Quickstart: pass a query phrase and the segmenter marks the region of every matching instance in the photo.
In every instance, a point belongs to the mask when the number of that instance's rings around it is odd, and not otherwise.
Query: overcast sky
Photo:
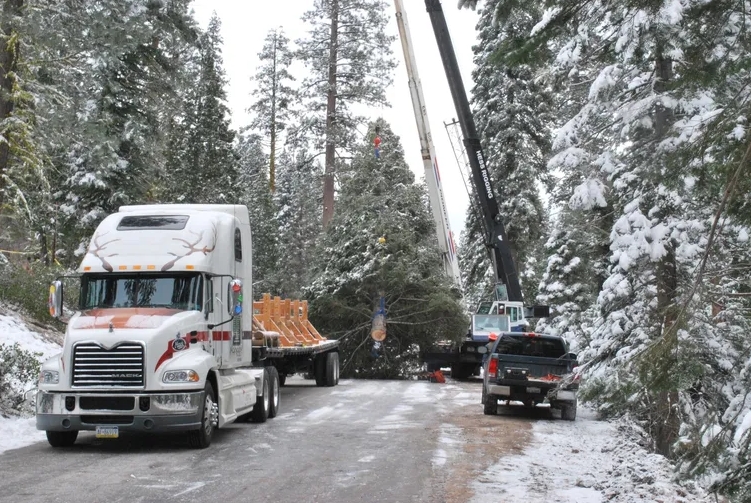
[[[261,2],[257,0],[195,0],[193,4],[198,21],[205,27],[214,10],[222,22],[224,67],[229,81],[228,98],[233,117],[233,126],[238,128],[248,124],[250,119],[246,111],[250,107],[252,86],[251,78],[259,63],[257,55],[269,30],[281,26],[292,41],[305,36],[307,27],[300,19],[303,13],[312,7],[314,0],[278,0],[274,2]],[[468,199],[465,186],[443,123],[453,120],[456,115],[428,15],[423,0],[405,0],[408,20],[417,61],[419,75],[422,82],[451,226],[457,242],[463,228]],[[393,108],[373,110],[373,118],[383,115],[401,139],[410,167],[420,180],[424,178],[424,170],[420,154],[420,146],[412,108],[401,46],[397,37],[392,49],[399,64],[394,77],[394,84],[388,91],[388,99]],[[468,94],[471,88],[472,46],[476,42],[475,29],[477,13],[467,10],[458,10],[456,0],[443,0],[443,6]],[[390,18],[389,32],[394,36],[398,35],[392,2],[387,0],[389,10],[383,14]]]

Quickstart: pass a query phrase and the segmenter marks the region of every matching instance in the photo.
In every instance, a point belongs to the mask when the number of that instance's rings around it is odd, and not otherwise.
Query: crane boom
[[[482,211],[485,230],[485,242],[490,254],[497,282],[505,286],[505,293],[498,289],[496,294],[506,298],[498,299],[518,302],[523,302],[521,286],[515,267],[511,249],[508,243],[505,229],[500,213],[499,205],[494,193],[484,154],[463,83],[440,0],[424,0],[429,15],[464,138],[463,142],[465,146],[471,169],[474,188]]]
[[[402,0],[395,0],[396,18],[403,50],[411,97],[421,148],[421,154],[423,161],[426,181],[440,249],[442,253],[444,266],[447,274],[461,290],[461,279],[460,272],[453,235],[451,231],[444,197],[434,144],[432,138],[422,86],[419,77],[407,19]]]

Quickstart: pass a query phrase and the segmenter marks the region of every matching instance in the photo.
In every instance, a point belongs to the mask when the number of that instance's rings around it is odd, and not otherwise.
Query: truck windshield
[[[84,275],[82,279],[81,292],[81,309],[106,308],[157,307],[185,310],[202,310],[203,282],[201,275],[196,273],[180,274],[145,274],[122,274]]]
[[[501,354],[517,355],[522,356],[531,356],[551,358],[558,358],[566,354],[565,346],[562,340],[556,338],[536,337],[529,337],[521,335],[509,334],[503,334],[498,340],[494,352]]]
[[[472,316],[473,328],[473,332],[493,332],[497,333],[510,330],[509,325],[508,316],[502,315],[490,315],[476,314]]]

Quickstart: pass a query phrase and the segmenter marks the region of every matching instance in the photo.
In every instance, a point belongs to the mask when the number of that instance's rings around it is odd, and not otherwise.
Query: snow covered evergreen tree
[[[298,41],[300,58],[310,70],[310,75],[303,83],[310,113],[304,122],[304,129],[296,134],[306,134],[315,144],[317,149],[325,142],[325,167],[323,213],[323,226],[327,225],[334,213],[335,175],[338,151],[345,150],[354,143],[356,129],[364,122],[353,109],[354,105],[382,106],[386,104],[385,91],[392,81],[392,73],[397,64],[392,56],[391,44],[396,37],[387,35],[386,28],[390,6],[383,0],[315,0],[313,9],[307,12],[302,19],[310,25],[309,36]]]
[[[472,92],[472,104],[475,110],[475,118],[484,148],[511,248],[527,299],[534,299],[539,279],[539,261],[546,230],[547,213],[539,192],[549,184],[546,156],[550,148],[550,127],[553,121],[550,108],[551,100],[549,90],[538,82],[532,65],[498,65],[493,56],[503,42],[531,29],[531,15],[520,15],[506,20],[501,24],[494,22],[494,14],[498,1],[490,1],[483,6],[478,23],[478,44],[473,48],[475,56],[474,85]],[[494,280],[484,246],[482,218],[479,212],[470,210],[467,214],[461,249],[461,261],[466,283],[484,291],[468,292],[473,302],[480,301],[476,296],[486,296],[493,288]],[[533,5],[529,7],[533,12],[540,8]]]
[[[240,171],[240,198],[238,202],[247,206],[249,210],[252,235],[253,261],[253,279],[255,296],[259,297],[258,292],[278,293],[278,285],[284,272],[278,271],[279,251],[279,226],[275,204],[269,187],[267,175],[267,157],[263,151],[261,139],[256,134],[240,134],[238,148]]]
[[[590,372],[586,392],[604,412],[633,414],[651,434],[657,451],[681,458],[688,469],[718,472],[716,487],[743,500],[749,479],[747,465],[741,460],[748,452],[750,415],[744,405],[750,392],[744,371],[749,357],[736,351],[738,342],[747,343],[747,316],[736,316],[738,300],[749,287],[747,266],[727,267],[730,252],[745,257],[749,253],[747,241],[741,240],[749,220],[749,177],[741,175],[746,169],[748,103],[747,72],[736,64],[748,55],[748,10],[711,2],[594,3],[583,1],[551,1],[528,34],[504,45],[499,52],[508,63],[545,59],[553,73],[565,81],[594,69],[586,97],[577,101],[578,110],[559,133],[558,155],[550,162],[579,180],[571,201],[591,202],[593,193],[605,196],[606,202],[595,206],[613,208],[613,224],[609,233],[610,263],[598,297],[598,311],[588,348],[582,354]],[[495,15],[503,19],[525,7],[513,2],[500,2]]]
[[[269,31],[259,57],[261,64],[254,78],[256,88],[253,93],[256,100],[250,108],[256,114],[251,125],[255,128],[269,137],[269,185],[272,193],[275,189],[275,172],[277,155],[279,148],[279,136],[286,128],[293,112],[293,105],[297,98],[297,91],[290,86],[294,79],[290,73],[289,68],[293,61],[293,53],[289,46],[289,40],[281,29]]]
[[[220,24],[215,14],[211,19],[206,32],[199,37],[200,55],[200,73],[186,100],[182,121],[173,128],[175,139],[174,155],[171,160],[168,173],[173,185],[169,193],[172,202],[201,203],[218,203],[235,204],[239,199],[239,173],[236,153],[233,145],[235,134],[230,127],[230,112],[226,103],[225,78],[222,66]]]
[[[279,259],[277,288],[280,295],[290,298],[301,298],[305,287],[310,285],[314,275],[313,269],[318,241],[322,229],[321,222],[322,167],[317,161],[317,156],[292,141],[280,155],[277,190],[273,196],[278,212],[276,219],[279,225]]]
[[[343,358],[342,375],[366,377],[404,377],[411,369],[419,368],[418,352],[440,339],[455,339],[465,334],[467,321],[458,298],[452,292],[450,280],[441,273],[441,259],[432,218],[428,210],[425,186],[415,184],[414,176],[407,165],[398,139],[386,124],[380,126],[385,147],[379,160],[372,153],[372,134],[357,146],[351,168],[343,178],[338,211],[325,233],[317,259],[316,276],[306,295],[312,302],[311,315],[320,331],[341,340]],[[385,298],[388,328],[380,357],[372,358],[371,319],[381,297]]]

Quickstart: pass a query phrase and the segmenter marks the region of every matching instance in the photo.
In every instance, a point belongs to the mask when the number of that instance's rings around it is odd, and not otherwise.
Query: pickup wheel
[[[484,415],[497,415],[498,403],[498,399],[496,395],[486,394],[484,402]]]
[[[270,396],[268,416],[270,418],[276,417],[278,413],[280,401],[280,377],[276,368],[272,366],[266,368],[270,379]]]
[[[188,442],[191,448],[198,449],[208,448],[211,443],[218,418],[217,405],[215,401],[215,394],[212,383],[207,381],[204,396],[204,405],[201,417],[201,425],[199,429],[188,432]]]
[[[265,367],[264,371],[262,389],[262,395],[258,396],[250,417],[253,422],[262,423],[268,419],[271,399],[271,379],[269,370]]]
[[[77,438],[78,434],[77,429],[72,431],[46,431],[47,440],[52,447],[59,448],[68,447],[72,446],[75,442]]]
[[[561,415],[562,419],[570,421],[575,421],[577,412],[577,402],[562,404],[561,407]]]
[[[339,377],[339,356],[337,352],[331,352],[327,353],[325,362],[325,385],[330,387],[338,385]]]

